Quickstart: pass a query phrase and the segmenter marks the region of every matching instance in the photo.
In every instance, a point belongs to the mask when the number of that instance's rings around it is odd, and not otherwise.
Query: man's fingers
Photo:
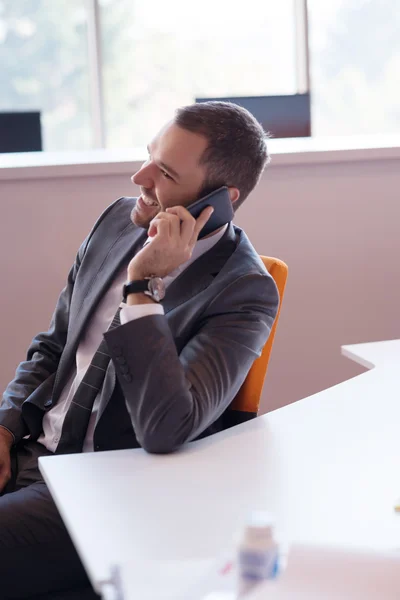
[[[169,220],[164,218],[160,218],[159,219],[157,215],[151,222],[148,232],[148,237],[154,237],[156,234],[169,236],[171,231],[171,224]]]
[[[196,220],[185,207],[179,205],[167,209],[168,213],[172,213],[178,216],[181,220],[181,232],[183,240],[187,243],[195,243],[200,232],[210,217],[214,209],[211,206],[204,209]]]
[[[213,212],[214,212],[214,208],[210,206],[204,209],[199,216],[196,221],[195,227],[193,232],[193,236],[195,236],[195,240],[197,240],[199,234],[203,228],[210,218]]]
[[[193,232],[195,227],[196,221],[189,211],[184,207],[178,204],[178,206],[167,208],[168,214],[172,214],[179,218],[180,222],[180,232],[182,241],[184,244],[188,244],[192,238]]]
[[[170,214],[166,212],[160,212],[152,221],[150,225],[148,233],[149,237],[153,237],[156,233],[160,231],[158,228],[160,222],[163,221],[167,222],[169,227],[169,233],[174,236],[180,236],[181,230],[181,222],[179,217],[173,214]],[[167,231],[166,227],[166,229],[162,231]]]
[[[177,205],[172,207],[168,207],[166,210],[167,214],[173,214],[179,216],[181,220],[193,219],[192,215],[191,214],[184,206],[180,205]]]
[[[170,232],[172,236],[176,238],[177,237],[181,235],[181,219],[176,215],[175,214],[163,213],[168,220],[170,227]]]

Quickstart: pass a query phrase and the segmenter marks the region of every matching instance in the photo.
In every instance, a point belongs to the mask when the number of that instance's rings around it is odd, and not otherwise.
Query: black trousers
[[[79,558],[49,491],[38,469],[38,457],[52,454],[41,444],[23,439],[12,451],[12,477],[0,497],[0,600],[5,600],[29,598],[37,600],[90,600],[99,598],[92,588]]]

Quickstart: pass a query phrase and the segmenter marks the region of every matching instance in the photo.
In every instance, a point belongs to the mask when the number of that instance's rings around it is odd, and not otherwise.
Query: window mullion
[[[308,21],[307,0],[294,0],[295,30],[295,41],[296,63],[296,75],[297,93],[310,93],[309,53],[308,32]]]
[[[87,13],[88,19],[88,45],[90,101],[92,124],[93,146],[96,148],[105,148],[106,142],[104,112],[104,103],[102,79],[102,63],[101,40],[100,15],[99,0],[86,0]]]

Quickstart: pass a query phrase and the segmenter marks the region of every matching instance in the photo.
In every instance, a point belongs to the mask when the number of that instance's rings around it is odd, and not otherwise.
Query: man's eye
[[[162,175],[166,178],[168,179],[172,179],[172,178],[166,171],[162,170],[161,171]]]

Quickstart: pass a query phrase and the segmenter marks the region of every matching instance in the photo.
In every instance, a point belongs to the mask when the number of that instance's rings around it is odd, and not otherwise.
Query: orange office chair
[[[280,299],[278,310],[275,320],[268,339],[264,347],[260,356],[256,359],[238,393],[230,406],[233,411],[240,411],[240,413],[248,413],[248,417],[242,420],[256,416],[259,408],[260,399],[272,348],[283,299],[288,273],[288,266],[282,261],[276,258],[260,256],[260,257],[268,271],[273,278],[278,288]]]

